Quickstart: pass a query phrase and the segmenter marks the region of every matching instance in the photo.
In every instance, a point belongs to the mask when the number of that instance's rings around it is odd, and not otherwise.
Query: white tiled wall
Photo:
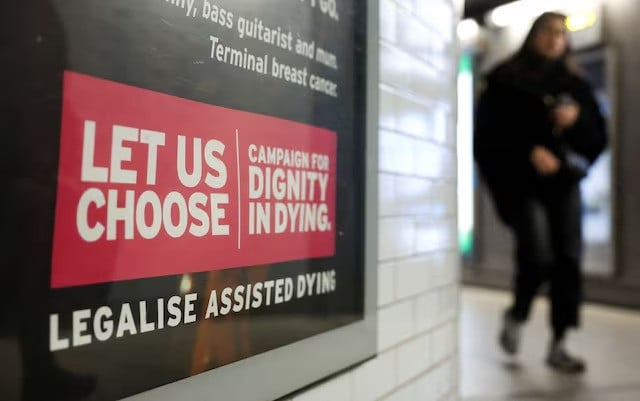
[[[455,15],[454,4],[459,2],[448,0],[379,0],[380,23],[379,54],[379,163],[378,336],[378,357],[354,369],[294,397],[292,401],[359,401],[376,400],[399,401],[448,401],[457,399],[457,333],[459,261],[457,251],[456,196],[455,104],[456,52],[454,38]]]

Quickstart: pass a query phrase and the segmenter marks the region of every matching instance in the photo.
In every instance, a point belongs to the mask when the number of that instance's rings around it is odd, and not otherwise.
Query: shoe
[[[584,361],[579,358],[573,356],[568,353],[563,345],[560,343],[552,345],[552,346],[546,361],[547,365],[554,370],[561,373],[570,374],[580,374],[586,372],[586,365]]]
[[[499,339],[499,343],[502,349],[508,354],[513,355],[517,353],[519,349],[521,334],[522,322],[517,321],[512,318],[507,311],[504,316],[503,321],[503,325],[500,334]]]

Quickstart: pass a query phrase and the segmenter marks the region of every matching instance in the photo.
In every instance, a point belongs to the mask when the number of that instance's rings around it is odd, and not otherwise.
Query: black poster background
[[[235,32],[201,18],[203,0],[195,0],[198,18],[187,17],[185,11],[164,0],[12,0],[4,3],[0,19],[0,133],[0,176],[3,190],[0,201],[0,400],[9,401],[23,399],[64,400],[114,400],[276,348],[363,318],[364,237],[364,5],[358,0],[337,0],[338,23],[309,5],[307,0],[221,0],[209,2],[245,18],[261,18],[268,26],[279,26],[338,55],[337,71],[293,53],[247,38],[241,40]],[[69,335],[71,311],[109,305],[117,312],[123,302],[132,303],[180,294],[181,275],[51,290],[49,284],[60,131],[62,75],[65,69],[214,105],[253,112],[327,128],[338,133],[335,257],[190,274],[200,304],[207,302],[209,290],[270,279],[296,276],[301,273],[336,269],[337,287],[334,293],[303,298],[279,305],[185,325],[49,353],[49,313],[60,313],[63,334]],[[265,75],[259,75],[211,59],[209,34],[220,37],[223,44],[258,54],[266,53],[287,64],[307,68],[338,83],[338,99]]]

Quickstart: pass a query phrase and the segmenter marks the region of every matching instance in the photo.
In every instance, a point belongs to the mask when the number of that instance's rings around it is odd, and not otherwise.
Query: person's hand
[[[574,103],[570,103],[568,104],[561,104],[554,108],[553,113],[553,117],[556,127],[560,129],[564,129],[572,127],[575,123],[578,118],[580,113],[580,106]]]
[[[537,172],[541,175],[546,176],[554,174],[560,169],[561,164],[559,159],[550,151],[544,147],[539,145],[534,147],[531,153],[531,161]]]

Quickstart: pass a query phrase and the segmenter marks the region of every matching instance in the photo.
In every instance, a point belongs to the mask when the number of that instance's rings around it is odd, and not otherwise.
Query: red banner
[[[51,286],[55,288],[256,265],[302,259],[332,256],[335,252],[336,134],[329,130],[263,115],[218,107],[67,71],[64,80],[59,176],[54,234]]]

